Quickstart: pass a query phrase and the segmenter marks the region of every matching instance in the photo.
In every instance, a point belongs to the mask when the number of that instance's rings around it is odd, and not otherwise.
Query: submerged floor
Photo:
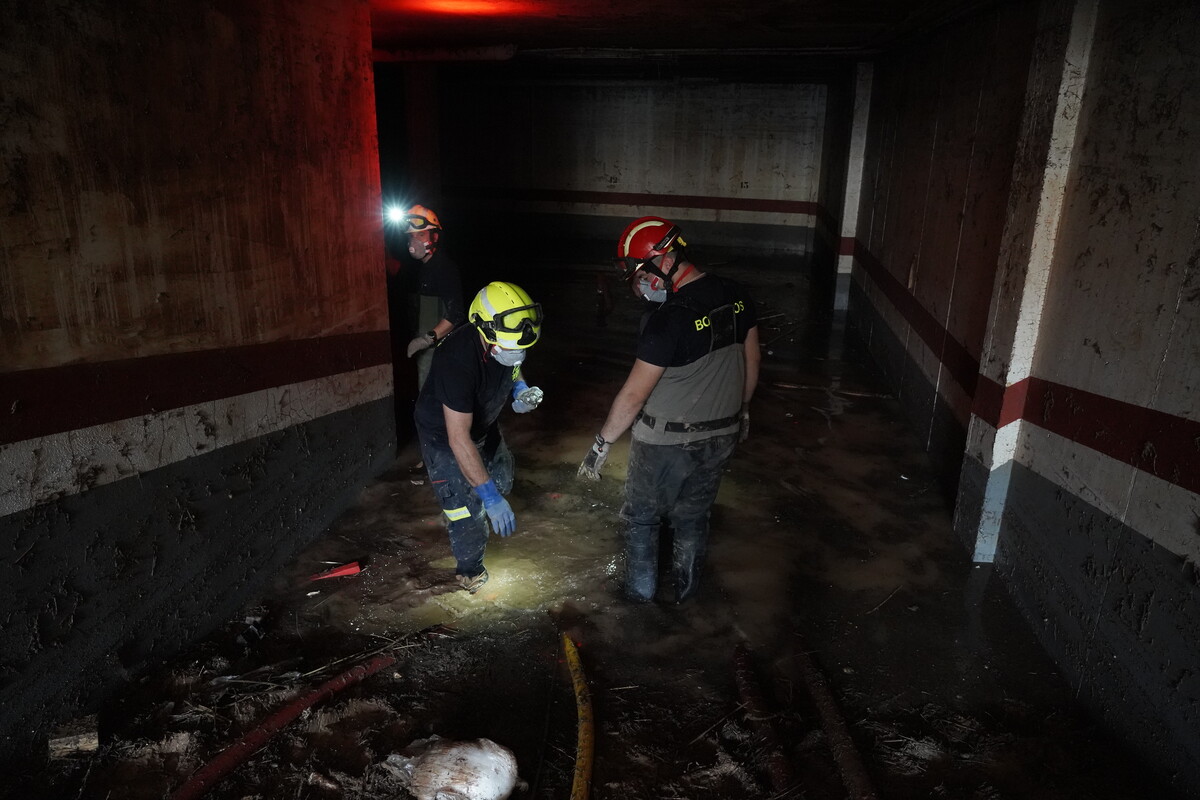
[[[596,748],[592,798],[842,798],[847,794],[800,669],[807,656],[824,675],[879,798],[1115,798],[1172,796],[1073,706],[1072,696],[987,568],[975,567],[951,530],[951,514],[917,440],[862,355],[834,323],[808,315],[807,283],[784,265],[724,265],[714,270],[749,282],[758,301],[764,354],[762,381],[752,408],[752,436],[731,462],[712,516],[711,550],[701,595],[681,606],[671,604],[668,582],[657,605],[632,606],[620,599],[619,509],[629,437],[616,444],[600,484],[582,483],[574,474],[630,366],[639,307],[631,297],[617,295],[612,313],[599,319],[595,273],[580,270],[553,284],[530,279],[527,289],[547,307],[545,335],[526,363],[526,376],[547,394],[538,412],[501,421],[519,467],[511,501],[519,522],[516,536],[488,543],[489,583],[474,597],[457,590],[440,512],[423,477],[409,475],[417,450],[410,444],[324,536],[273,579],[270,590],[222,631],[155,675],[100,718],[106,745],[99,753],[56,762],[33,783],[53,797],[160,798],[286,700],[378,652],[394,653],[397,664],[343,691],[297,720],[209,793],[209,797],[405,797],[381,762],[419,737],[490,738],[514,751],[530,798],[567,798],[575,759],[575,701],[562,662],[561,631],[578,643],[594,704]],[[734,650],[747,645],[770,715],[750,719],[734,678]],[[793,779],[785,788],[772,775],[763,724],[774,726]],[[357,559],[365,568],[358,575],[313,582],[312,574]]]

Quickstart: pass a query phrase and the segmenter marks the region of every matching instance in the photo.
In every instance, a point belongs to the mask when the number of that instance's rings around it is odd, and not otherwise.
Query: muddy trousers
[[[429,479],[448,522],[448,530],[451,549],[457,561],[456,574],[474,577],[483,570],[483,560],[489,529],[482,502],[463,475],[450,448],[434,446],[421,441],[421,450]],[[512,487],[514,471],[513,457],[498,431],[482,443],[476,443],[485,467],[501,493],[507,495]]]
[[[625,594],[630,599],[643,602],[653,600],[657,587],[659,534],[662,521],[668,520],[673,530],[672,572],[675,584],[675,602],[682,602],[696,591],[705,554],[709,528],[709,510],[716,497],[724,467],[734,452],[737,437],[735,433],[677,445],[651,445],[634,439],[631,446],[624,502],[620,515],[624,525],[626,568]]]

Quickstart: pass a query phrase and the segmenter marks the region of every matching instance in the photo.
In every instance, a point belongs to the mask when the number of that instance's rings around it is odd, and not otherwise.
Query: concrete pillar
[[[847,310],[851,277],[854,260],[853,249],[858,227],[858,219],[862,190],[873,75],[873,64],[864,62],[857,65],[851,138],[849,148],[840,237],[834,310],[841,312]]]
[[[1039,22],[1039,39],[1029,77],[1025,112],[1008,211],[981,366],[980,385],[972,412],[966,458],[976,458],[987,470],[981,502],[960,496],[958,526],[970,525],[962,510],[975,507],[979,511],[974,533],[974,562],[987,564],[994,560],[1008,496],[1009,480],[1023,423],[1021,417],[1041,329],[1042,315],[1063,205],[1096,22],[1098,0],[1047,2]],[[969,481],[963,481],[962,492],[978,490]]]

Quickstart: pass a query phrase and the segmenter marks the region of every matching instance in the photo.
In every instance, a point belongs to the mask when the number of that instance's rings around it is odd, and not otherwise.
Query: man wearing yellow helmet
[[[493,281],[474,297],[468,312],[469,322],[448,334],[434,350],[430,371],[418,397],[414,417],[426,470],[447,519],[451,548],[457,561],[456,578],[464,589],[474,594],[489,578],[483,562],[490,520],[492,531],[505,538],[516,531],[515,515],[505,497],[513,482],[513,461],[497,422],[506,403],[519,414],[535,410],[543,398],[541,388],[527,386],[521,371],[526,352],[540,339],[542,310],[519,285]]]

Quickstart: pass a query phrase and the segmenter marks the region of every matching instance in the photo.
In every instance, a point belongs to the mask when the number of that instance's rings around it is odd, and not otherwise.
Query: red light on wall
[[[512,2],[508,0],[411,0],[402,7],[419,12],[477,16],[509,16],[536,12],[537,8],[533,3]]]

